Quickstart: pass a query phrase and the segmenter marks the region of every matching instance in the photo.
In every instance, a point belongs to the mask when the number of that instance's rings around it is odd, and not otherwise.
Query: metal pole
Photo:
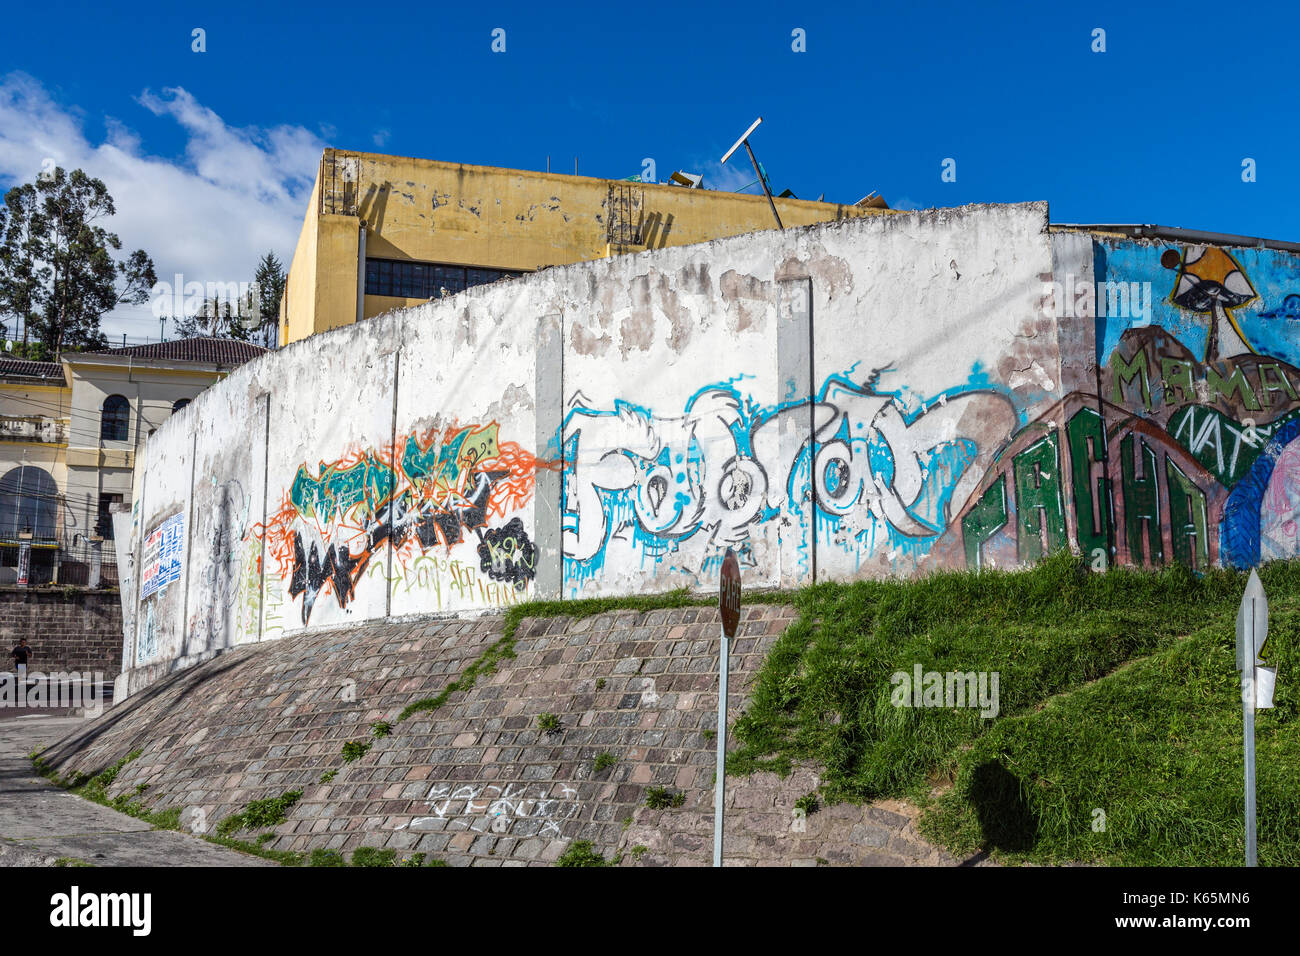
[[[765,177],[746,138],[744,142],[745,147],[761,183],[779,229],[783,230],[784,228],[774,203],[774,201]]]
[[[726,717],[728,696],[729,642],[724,628],[721,633],[721,642],[719,672],[720,683],[719,688],[717,734],[714,839],[714,849],[713,866],[722,867],[725,787]]]
[[[1251,626],[1249,643],[1246,652],[1242,691],[1244,722],[1245,769],[1245,795],[1246,865],[1251,868],[1257,865],[1256,808],[1255,757],[1254,713],[1256,700],[1255,677],[1255,646],[1256,600],[1251,598]]]

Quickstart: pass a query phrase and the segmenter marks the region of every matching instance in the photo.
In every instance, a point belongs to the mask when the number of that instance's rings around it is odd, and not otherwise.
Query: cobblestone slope
[[[184,827],[209,831],[250,802],[302,790],[282,824],[240,834],[244,840],[269,832],[268,848],[285,850],[394,848],[401,857],[418,851],[455,865],[546,865],[555,861],[572,840],[588,840],[609,859],[620,853],[622,865],[707,865],[711,858],[718,617],[716,609],[689,608],[646,612],[621,611],[584,618],[526,618],[515,633],[515,654],[437,707],[397,721],[404,707],[442,691],[503,636],[501,617],[376,624],[239,648],[154,685],[64,738],[43,754],[60,773],[98,772],[140,749],[116,776],[109,796],[145,788],[143,798],[155,811],[181,806]],[[734,863],[955,863],[917,837],[905,807],[831,807],[800,820],[793,802],[817,785],[812,770],[802,769],[784,780],[767,773],[729,781],[728,858]],[[735,717],[768,648],[796,614],[790,607],[756,606],[747,609],[732,652],[731,717]],[[652,786],[683,796],[678,807],[653,811],[644,804]],[[359,759],[344,761],[344,743],[370,743]],[[370,728],[379,721],[393,724],[388,736],[373,737]],[[539,724],[546,713],[558,722],[549,732]]]

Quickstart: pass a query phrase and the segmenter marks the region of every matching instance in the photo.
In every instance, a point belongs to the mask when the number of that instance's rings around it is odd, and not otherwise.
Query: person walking
[[[17,677],[20,682],[25,681],[28,665],[28,661],[32,654],[32,650],[30,647],[26,638],[21,638],[18,646],[14,648],[10,655],[15,660]]]

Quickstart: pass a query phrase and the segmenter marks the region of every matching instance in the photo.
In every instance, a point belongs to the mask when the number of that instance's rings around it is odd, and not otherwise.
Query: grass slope
[[[1062,553],[1024,572],[945,573],[914,581],[817,585],[794,596],[802,616],[775,645],[757,680],[752,704],[734,727],[740,746],[727,771],[788,770],[795,761],[809,760],[823,767],[823,795],[830,801],[906,797],[928,806],[933,785],[955,780],[953,789],[928,809],[922,830],[958,852],[986,848],[1009,860],[1234,865],[1243,860],[1242,731],[1232,627],[1246,577],[1223,570],[1198,576],[1180,565],[1157,572],[1119,570],[1094,575],[1078,560]],[[1300,797],[1288,783],[1300,768],[1300,737],[1287,675],[1296,675],[1300,624],[1300,561],[1267,565],[1260,573],[1271,601],[1272,624],[1265,656],[1281,667],[1276,710],[1261,712],[1257,724],[1261,863],[1295,863],[1300,857]],[[982,719],[976,709],[894,707],[890,675],[917,665],[925,671],[998,672],[1000,711],[995,719]],[[1093,830],[1097,809],[1105,812],[1105,830]]]

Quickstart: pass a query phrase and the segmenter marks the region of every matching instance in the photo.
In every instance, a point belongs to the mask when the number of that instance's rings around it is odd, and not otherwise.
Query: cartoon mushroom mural
[[[1204,361],[1208,363],[1243,354],[1256,354],[1230,311],[1256,298],[1256,292],[1238,263],[1224,250],[1211,246],[1190,246],[1181,257],[1176,249],[1168,249],[1161,255],[1161,264],[1166,268],[1179,270],[1170,299],[1174,304],[1194,312],[1211,314]]]

